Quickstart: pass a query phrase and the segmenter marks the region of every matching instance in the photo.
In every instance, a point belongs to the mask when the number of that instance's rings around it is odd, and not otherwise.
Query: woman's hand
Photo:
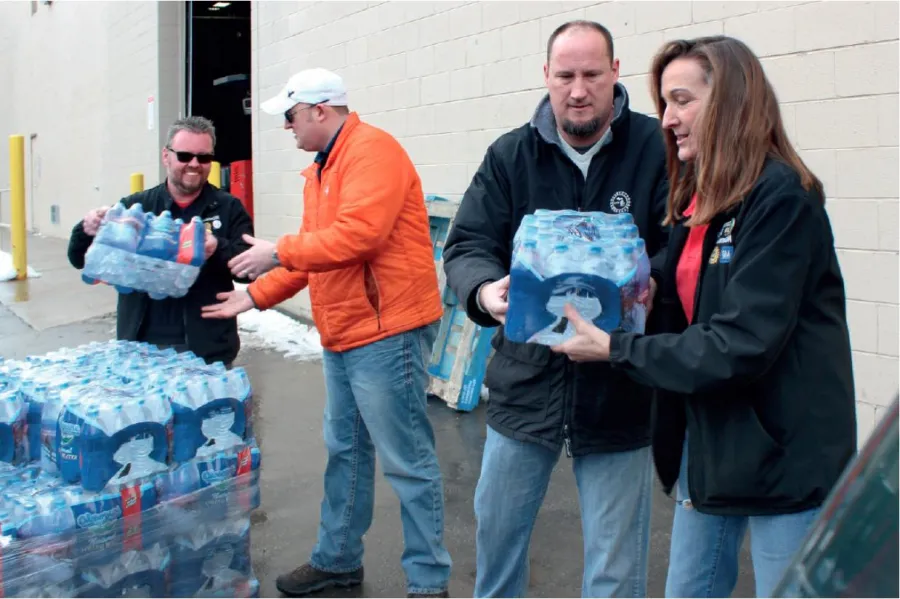
[[[605,361],[609,359],[610,343],[610,336],[590,322],[582,318],[570,303],[564,307],[565,314],[575,329],[576,335],[561,344],[551,347],[552,351],[565,354],[574,362]]]

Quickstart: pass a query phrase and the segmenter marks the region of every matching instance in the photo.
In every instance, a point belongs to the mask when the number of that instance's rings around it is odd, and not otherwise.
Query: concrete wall
[[[37,231],[52,236],[68,236],[72,226],[92,207],[117,201],[129,192],[129,173],[144,172],[146,187],[161,181],[160,151],[167,123],[176,118],[181,107],[179,91],[180,19],[184,5],[180,2],[54,2],[50,4],[14,1],[0,3],[0,90],[0,132],[4,137],[0,154],[0,189],[8,188],[8,135],[26,135],[26,180],[29,224]],[[0,219],[9,220],[8,194],[3,193]],[[51,205],[59,205],[60,223],[51,224]],[[148,123],[148,98],[152,95],[152,123]]]
[[[664,41],[674,38],[723,33],[741,38],[760,55],[779,96],[789,133],[807,162],[824,181],[846,283],[858,394],[860,434],[865,438],[898,389],[898,2],[705,2],[259,2],[253,4],[254,99],[257,103],[275,94],[291,73],[314,65],[333,69],[345,76],[353,108],[368,120],[400,138],[417,165],[427,192],[459,199],[490,142],[503,132],[526,121],[543,92],[542,67],[547,37],[555,26],[574,17],[597,20],[612,30],[622,78],[637,111],[652,112],[646,75],[652,56]],[[283,120],[256,112],[253,116],[256,226],[258,234],[269,239],[297,230],[302,210],[300,169],[312,158],[294,149],[291,135],[281,129]],[[304,314],[309,305],[302,295],[287,306]]]

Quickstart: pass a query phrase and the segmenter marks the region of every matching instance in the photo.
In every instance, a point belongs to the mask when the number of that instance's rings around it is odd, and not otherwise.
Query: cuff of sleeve
[[[303,268],[299,268],[291,262],[291,255],[288,249],[287,245],[289,237],[297,237],[295,236],[283,235],[275,242],[274,255],[277,259],[279,266],[291,271],[298,270],[303,270]]]
[[[252,290],[254,285],[252,284],[246,288],[246,292],[250,299],[255,309],[259,310],[263,310],[266,308],[261,307],[261,304],[253,294]]]
[[[481,305],[478,297],[481,287],[494,281],[492,280],[486,280],[476,285],[473,290],[469,295],[466,301],[466,311],[469,318],[476,324],[482,327],[489,328],[497,327],[502,324],[493,318]]]
[[[627,365],[625,358],[625,346],[633,334],[618,330],[610,333],[610,340],[609,363],[614,367],[623,367]]]
[[[487,314],[487,311],[483,307],[480,301],[480,290],[486,285],[490,282],[484,282],[477,286],[475,293],[475,302],[476,306],[482,313]]]

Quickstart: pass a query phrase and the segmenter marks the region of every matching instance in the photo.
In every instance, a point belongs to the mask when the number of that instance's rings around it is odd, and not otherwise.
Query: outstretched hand
[[[223,319],[234,318],[239,314],[254,308],[254,303],[248,291],[242,290],[236,290],[227,292],[219,293],[215,296],[219,303],[201,307],[201,315],[203,318],[216,319]]]
[[[583,318],[571,304],[567,304],[564,309],[565,314],[577,333],[564,343],[550,347],[553,352],[566,354],[573,361],[577,362],[600,361],[605,361],[609,359],[610,345],[610,336],[589,321]]]
[[[228,266],[234,276],[254,280],[275,267],[274,251],[276,247],[274,243],[244,234],[242,239],[252,247],[237,255],[228,262]]]

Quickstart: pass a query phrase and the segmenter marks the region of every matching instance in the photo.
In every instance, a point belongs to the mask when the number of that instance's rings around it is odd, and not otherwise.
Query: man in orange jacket
[[[317,152],[314,162],[304,172],[304,208],[301,230],[274,243],[246,236],[252,247],[228,263],[234,274],[254,280],[247,290],[218,294],[220,303],[203,308],[206,318],[229,318],[254,307],[263,310],[279,304],[309,285],[313,316],[322,341],[327,394],[323,432],[328,453],[318,541],[308,562],[276,580],[278,589],[288,595],[302,595],[334,586],[355,586],[363,581],[363,541],[373,517],[375,455],[377,451],[386,477],[401,501],[405,546],[403,561],[409,596],[446,596],[452,562],[443,542],[443,491],[433,432],[426,413],[427,364],[442,313],[427,212],[420,180],[404,148],[389,134],[363,122],[349,108],[342,78],[324,69],[309,69],[292,76],[280,94],[260,106],[268,114],[285,116],[284,128],[293,132],[298,148]]]

